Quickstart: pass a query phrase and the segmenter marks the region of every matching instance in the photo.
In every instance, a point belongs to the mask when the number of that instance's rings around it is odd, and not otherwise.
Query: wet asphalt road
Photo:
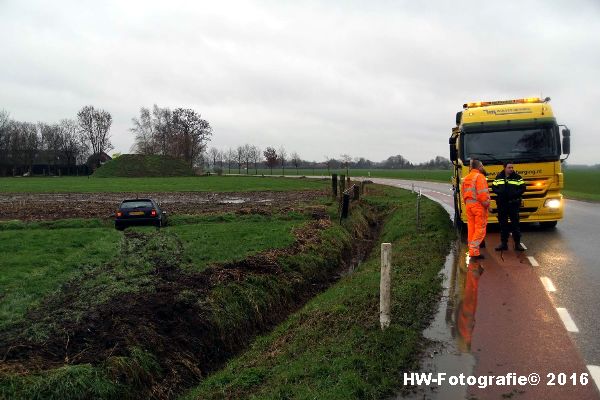
[[[524,227],[522,240],[528,248],[527,255],[535,257],[540,266],[536,268],[539,276],[550,278],[557,291],[548,293],[555,307],[562,307],[567,309],[579,331],[569,334],[587,365],[600,365],[600,204],[589,203],[567,199],[565,207],[564,218],[554,230],[542,230],[534,226]],[[453,215],[452,185],[444,183],[371,178],[372,182],[410,189],[421,190],[423,194],[440,202]]]

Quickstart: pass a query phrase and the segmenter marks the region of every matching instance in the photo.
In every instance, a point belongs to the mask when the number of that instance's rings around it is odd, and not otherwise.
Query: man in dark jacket
[[[521,244],[521,236],[519,224],[519,210],[522,200],[522,196],[526,189],[526,184],[522,177],[514,171],[514,165],[509,162],[504,163],[504,170],[498,174],[492,184],[492,190],[496,195],[496,202],[498,213],[498,218],[501,229],[501,244],[494,249],[498,251],[508,250],[508,239],[511,231],[515,244],[515,250],[520,251],[525,251]]]

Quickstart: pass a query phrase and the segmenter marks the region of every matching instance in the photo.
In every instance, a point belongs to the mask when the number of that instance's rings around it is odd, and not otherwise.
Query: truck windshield
[[[475,132],[466,133],[463,138],[463,160],[472,159],[477,159],[494,163],[499,163],[503,161],[523,162],[534,161],[557,161],[560,157],[560,145],[558,131],[554,125],[540,128],[497,131]]]

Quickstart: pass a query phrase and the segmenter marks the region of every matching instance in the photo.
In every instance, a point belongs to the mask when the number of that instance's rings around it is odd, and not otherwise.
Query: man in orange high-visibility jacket
[[[461,190],[466,209],[468,228],[468,238],[469,256],[473,258],[485,258],[480,253],[480,246],[484,240],[486,233],[486,228],[488,216],[488,210],[490,202],[490,195],[484,168],[480,160],[472,160],[470,166],[470,173],[463,179]]]

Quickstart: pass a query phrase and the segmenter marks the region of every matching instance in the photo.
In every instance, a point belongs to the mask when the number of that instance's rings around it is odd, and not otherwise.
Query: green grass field
[[[87,266],[105,263],[123,251],[121,242],[123,234],[115,230],[112,224],[95,220],[65,220],[49,222],[31,223],[12,222],[0,223],[0,252],[2,256],[0,263],[0,329],[21,319],[27,309],[37,304],[42,297],[55,290],[63,283]],[[173,233],[181,240],[184,250],[183,256],[189,269],[201,270],[211,263],[230,261],[270,248],[279,248],[287,246],[293,242],[292,228],[305,221],[305,217],[299,214],[276,216],[250,215],[242,216],[223,214],[215,216],[173,217],[171,221],[172,225],[164,229],[165,233]],[[130,228],[151,234],[156,229],[151,227]]]
[[[274,191],[328,189],[328,182],[305,179],[280,179],[281,169],[273,169],[273,177],[269,176],[269,170],[259,169],[259,174],[263,173],[266,177],[242,176],[225,176],[153,178],[97,178],[93,177],[31,178],[0,178],[0,192],[52,193],[99,192],[162,192],[205,191],[225,192],[270,190]],[[591,201],[600,201],[600,170],[565,170],[565,185],[564,194],[570,198]],[[434,181],[450,183],[451,172],[442,170],[377,170],[358,169],[349,171],[351,176],[371,177]],[[297,176],[327,176],[328,170],[300,169]],[[286,176],[296,176],[296,170],[287,168]],[[346,174],[345,170],[331,170],[330,173]]]
[[[317,190],[329,187],[328,183],[322,181],[310,179],[282,179],[274,177],[251,177],[229,176],[225,177],[211,176],[197,177],[142,178],[51,177],[12,178],[0,178],[0,192],[43,193],[70,193],[117,192],[234,192],[259,191]]]
[[[115,256],[118,251],[119,234],[108,226],[102,227],[85,228],[85,224],[71,223],[71,227],[63,228],[58,225],[47,224],[44,228],[38,224],[28,227],[24,224],[0,224],[0,273],[0,328],[21,318],[28,307],[35,305],[44,295],[57,288],[75,272],[83,266],[102,262]]]
[[[437,299],[440,283],[438,273],[447,250],[450,228],[448,217],[440,207],[427,200],[422,204],[425,217],[420,233],[414,229],[414,195],[398,189],[373,186],[343,224],[312,220],[312,209],[267,215],[255,214],[172,215],[169,226],[158,231],[151,227],[131,228],[122,233],[101,220],[68,220],[28,223],[13,221],[0,223],[1,252],[8,255],[0,261],[2,323],[0,333],[7,344],[22,343],[58,354],[65,350],[64,334],[85,339],[71,354],[98,349],[99,353],[86,362],[52,363],[36,373],[0,373],[0,398],[135,398],[173,371],[178,376],[196,348],[199,355],[191,363],[206,372],[216,365],[199,362],[206,349],[219,349],[214,356],[228,358],[242,350],[257,333],[265,333],[308,298],[327,287],[339,271],[341,259],[350,252],[351,234],[365,235],[375,215],[389,215],[380,240],[393,242],[395,262],[403,267],[395,271],[394,314],[400,316],[388,331],[382,334],[377,325],[378,251],[353,274],[316,299],[272,333],[260,339],[251,351],[208,379],[193,396],[197,398],[222,398],[223,392],[234,398],[283,398],[292,396],[328,398],[373,397],[392,393],[397,381],[394,377],[415,362],[421,340],[420,334]],[[93,340],[116,331],[128,335],[127,346],[106,354]],[[101,325],[95,325],[88,336],[87,324],[108,319],[116,326],[100,334]],[[318,202],[331,215],[336,215],[337,203],[323,200]],[[286,249],[254,259],[245,257],[274,247]],[[176,340],[160,327],[177,325]],[[381,369],[383,355],[392,360],[393,369]],[[215,262],[241,261],[223,266],[206,267]],[[294,241],[293,231],[302,226],[299,243]],[[302,244],[298,252],[290,251],[290,244]],[[171,343],[184,347],[166,351]],[[315,226],[309,235],[305,236],[307,226]],[[135,323],[145,315],[151,320]],[[247,183],[253,178],[237,178]],[[232,177],[214,181],[232,181]]]
[[[563,194],[569,198],[596,202],[600,201],[600,170],[587,170],[569,169],[564,172],[565,188]]]
[[[386,169],[349,169],[350,177],[368,177],[368,176],[380,178],[390,178],[420,180],[427,180],[445,182],[450,182],[451,171],[439,170],[408,170]],[[305,169],[285,168],[285,176],[327,176],[333,173],[347,175],[346,169],[332,169],[328,171],[327,169]],[[258,175],[271,176],[271,170],[258,168]],[[272,176],[282,176],[283,172],[281,168],[274,168],[272,172]],[[232,169],[231,174],[238,174],[238,169]],[[250,169],[248,174],[255,174],[256,170]],[[228,173],[228,169],[225,169],[224,173]],[[246,172],[242,170],[242,175]]]

